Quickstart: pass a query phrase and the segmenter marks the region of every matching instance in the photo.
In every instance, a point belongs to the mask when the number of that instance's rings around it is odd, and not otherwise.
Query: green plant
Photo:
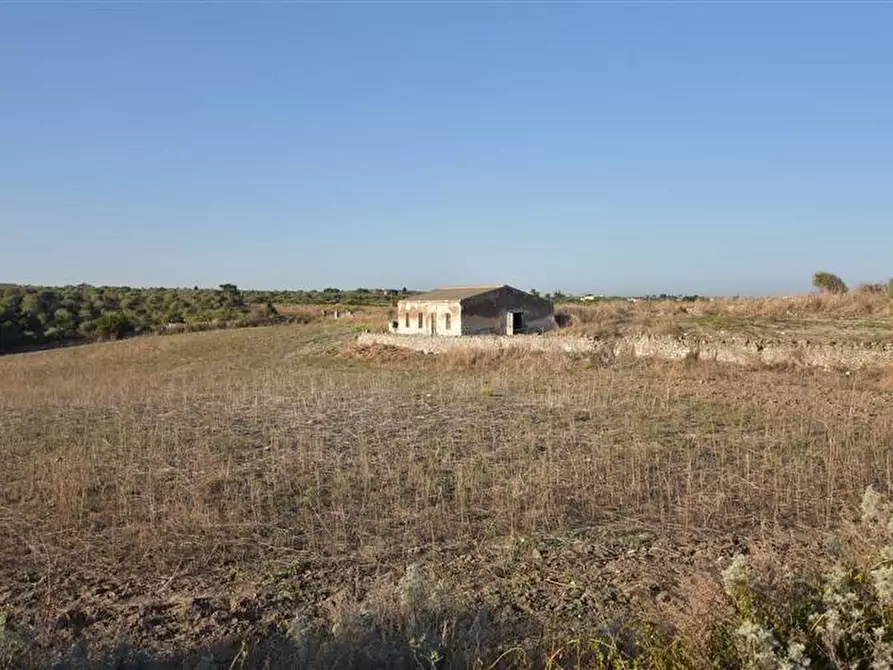
[[[416,666],[425,670],[435,670],[444,660],[443,656],[436,646],[426,639],[425,634],[417,638],[411,638],[408,643]]]
[[[134,331],[133,323],[122,313],[117,312],[103,314],[96,322],[95,332],[99,337],[104,338],[119,339],[126,336]]]
[[[19,666],[21,662],[20,657],[24,650],[24,644],[19,636],[14,633],[8,625],[7,615],[3,612],[0,612],[0,670],[5,670],[14,668]]]
[[[838,275],[828,272],[821,271],[815,273],[812,285],[824,292],[835,294],[842,294],[847,292],[848,288],[844,281]]]
[[[643,668],[688,668],[694,665],[693,660],[688,657],[679,641],[671,638],[647,625],[639,624],[634,626],[623,626],[617,630],[589,637],[572,639],[552,650],[544,660],[543,666],[548,670],[561,670],[566,668],[576,670],[631,670]]]
[[[893,299],[893,278],[890,278],[887,285],[887,294],[890,299]]]
[[[740,665],[749,668],[858,667],[893,668],[893,504],[869,486],[862,498],[860,519],[841,558],[821,576],[801,575],[798,581],[804,586],[798,591],[786,593],[784,598],[773,597],[773,585],[762,583],[752,575],[748,559],[743,555],[736,555],[722,574],[723,588],[735,607],[733,638]]]

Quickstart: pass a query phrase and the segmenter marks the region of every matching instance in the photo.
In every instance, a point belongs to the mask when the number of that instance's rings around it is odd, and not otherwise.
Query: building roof
[[[464,286],[444,287],[425,293],[409,296],[404,300],[417,301],[458,301],[473,296],[489,292],[503,287],[505,284],[495,284],[493,285]]]

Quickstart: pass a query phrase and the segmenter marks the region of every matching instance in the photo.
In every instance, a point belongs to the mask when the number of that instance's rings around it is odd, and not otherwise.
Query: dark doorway
[[[523,321],[523,314],[520,312],[510,312],[511,322],[511,333],[518,333],[522,331],[524,326]]]

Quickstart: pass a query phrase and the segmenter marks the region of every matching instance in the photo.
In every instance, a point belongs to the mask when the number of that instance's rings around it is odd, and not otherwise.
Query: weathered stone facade
[[[462,311],[460,302],[414,300],[410,299],[398,302],[398,310],[397,333],[403,335],[422,335],[446,337],[462,335]]]
[[[480,287],[447,288],[411,297],[399,302],[396,326],[391,330],[401,335],[448,337],[485,334],[504,335],[545,332],[555,327],[554,306],[551,301],[508,286],[478,286]]]

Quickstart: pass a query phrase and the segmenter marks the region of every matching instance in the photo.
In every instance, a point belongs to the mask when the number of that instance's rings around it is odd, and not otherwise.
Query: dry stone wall
[[[490,351],[509,349],[532,351],[563,352],[578,354],[589,353],[599,348],[596,341],[589,338],[571,337],[552,337],[540,335],[519,335],[515,336],[481,335],[463,336],[459,338],[448,338],[424,336],[405,336],[393,334],[373,333],[359,334],[358,343],[365,345],[375,344],[401,347],[427,353],[435,354],[458,349],[470,349]]]
[[[788,364],[829,368],[843,368],[880,367],[893,365],[893,342],[846,343],[772,340],[753,340],[742,337],[703,338],[650,335],[627,336],[611,340],[581,337],[544,335],[494,336],[473,336],[454,338],[419,336],[407,336],[379,333],[364,333],[359,336],[359,343],[367,345],[375,344],[401,347],[423,352],[436,354],[455,349],[473,349],[493,351],[512,349],[528,351],[563,352],[574,354],[605,353],[619,356],[628,355],[676,360],[692,357],[725,363],[742,364]]]

